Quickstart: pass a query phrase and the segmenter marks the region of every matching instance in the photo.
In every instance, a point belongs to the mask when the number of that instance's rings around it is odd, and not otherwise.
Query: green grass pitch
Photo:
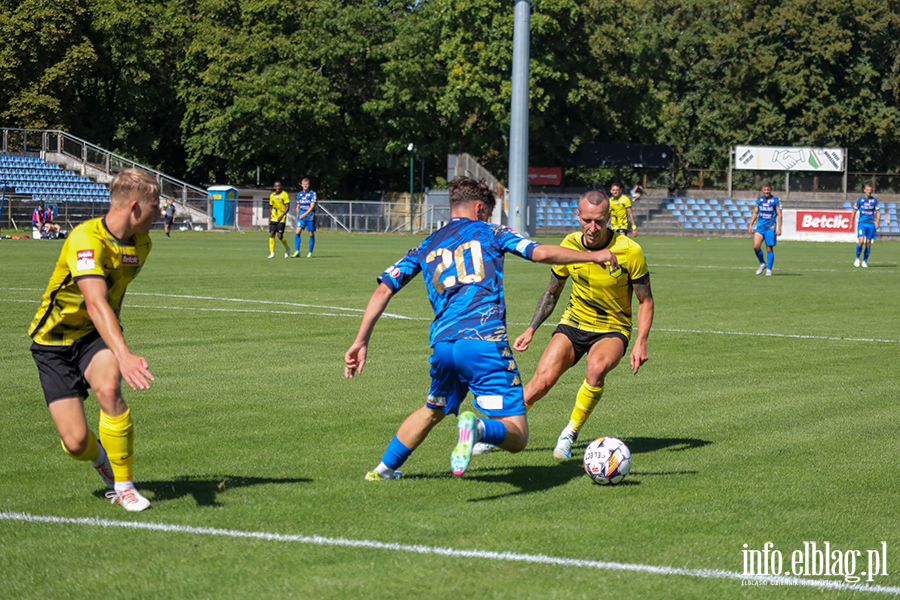
[[[156,380],[147,392],[125,391],[136,424],[135,476],[154,508],[134,516],[105,501],[97,474],[63,454],[43,400],[26,332],[59,251],[60,242],[0,241],[0,383],[2,387],[0,454],[0,597],[251,598],[761,598],[879,597],[900,587],[898,364],[900,357],[900,243],[875,243],[868,269],[853,268],[853,244],[782,242],[777,246],[774,277],[756,276],[750,239],[638,238],[648,258],[656,307],[649,361],[635,377],[624,362],[609,376],[603,402],[585,426],[575,454],[600,435],[620,436],[633,450],[633,471],[619,487],[593,486],[576,459],[559,463],[550,455],[585,373],[577,364],[530,413],[531,439],[525,453],[477,456],[462,479],[451,476],[448,460],[456,438],[455,419],[444,421],[404,466],[404,480],[374,484],[363,481],[405,416],[423,403],[427,392],[430,308],[420,278],[392,300],[386,315],[376,328],[364,373],[351,381],[343,379],[343,359],[379,273],[422,237],[351,234],[319,232],[314,259],[268,259],[267,234],[175,232],[170,240],[154,232],[155,248],[125,298],[123,325],[132,350],[148,359]],[[769,541],[781,554],[786,575],[795,551],[827,542],[846,559],[859,550],[855,574],[867,570],[867,550],[883,550],[888,574],[862,578],[868,592],[796,585],[746,585],[741,578],[746,550],[762,550]],[[549,279],[548,267],[508,257],[505,280],[510,335],[521,333]],[[517,363],[529,380],[553,328],[549,321]],[[844,582],[844,577],[809,574],[791,581]],[[288,536],[235,537],[191,528]],[[85,405],[92,425],[99,414],[93,397]],[[80,517],[159,528],[124,528]],[[14,515],[59,518],[53,522],[27,522]]]

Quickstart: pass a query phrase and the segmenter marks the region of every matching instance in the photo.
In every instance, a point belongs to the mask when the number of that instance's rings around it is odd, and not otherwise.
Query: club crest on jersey
[[[386,272],[390,277],[395,278],[399,277],[401,274],[401,272],[399,268],[395,266],[388,268]]]
[[[122,257],[122,263],[124,264],[135,265],[139,264],[139,258],[137,255],[129,254],[124,254]]]
[[[94,250],[82,250],[77,252],[77,257],[76,268],[78,271],[91,270],[95,268]]]

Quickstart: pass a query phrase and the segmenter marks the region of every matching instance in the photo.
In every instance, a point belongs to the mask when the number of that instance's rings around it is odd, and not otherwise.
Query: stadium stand
[[[58,203],[63,201],[78,202],[107,202],[109,198],[109,189],[104,185],[93,182],[90,178],[84,177],[63,169],[59,165],[49,164],[40,158],[27,156],[0,156],[0,181],[4,181],[16,194],[30,195],[35,202]]]

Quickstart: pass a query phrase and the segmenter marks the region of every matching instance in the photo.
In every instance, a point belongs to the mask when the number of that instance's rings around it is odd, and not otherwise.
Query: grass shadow
[[[137,484],[138,490],[143,493],[152,492],[150,499],[155,502],[163,502],[189,496],[193,497],[198,506],[216,507],[221,505],[217,500],[218,495],[232,489],[264,484],[307,483],[313,480],[306,478],[276,478],[250,477],[227,475],[214,475],[212,476],[181,476],[172,480],[154,481],[142,481]],[[93,492],[96,497],[104,497],[106,490]]]

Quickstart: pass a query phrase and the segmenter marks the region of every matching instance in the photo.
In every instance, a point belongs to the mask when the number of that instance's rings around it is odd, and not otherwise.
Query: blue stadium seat
[[[693,210],[685,210],[684,213],[685,216],[693,217],[695,214]]]
[[[726,226],[728,230],[737,230],[737,227],[732,223],[731,223]]]
[[[702,223],[711,223],[711,221],[709,217],[702,217],[701,220]]]
[[[689,222],[692,223],[699,223],[699,221],[698,217],[689,217]]]
[[[841,206],[845,209],[852,209],[852,204],[849,202],[844,202]]]
[[[692,229],[693,227],[691,223],[687,222],[685,223],[684,224],[684,228],[687,229]]]
[[[708,204],[715,206],[719,205],[718,204],[718,200],[716,199],[709,199],[708,202]]]
[[[678,216],[677,219],[678,222],[683,223],[687,222],[687,217],[682,216]]]
[[[699,216],[704,217],[708,216],[706,211],[704,210],[697,210],[696,213]]]
[[[676,206],[674,203],[670,203],[666,205],[667,210],[676,210]]]
[[[733,203],[731,199],[726,199],[723,201],[723,205],[728,206],[733,206]]]
[[[673,200],[674,204],[684,204],[684,203],[680,198],[676,198]]]
[[[720,224],[722,223],[722,219],[718,217],[713,217],[712,219],[712,223],[716,224]]]
[[[679,210],[672,210],[672,215],[675,216],[681,216],[682,214],[683,213]]]

